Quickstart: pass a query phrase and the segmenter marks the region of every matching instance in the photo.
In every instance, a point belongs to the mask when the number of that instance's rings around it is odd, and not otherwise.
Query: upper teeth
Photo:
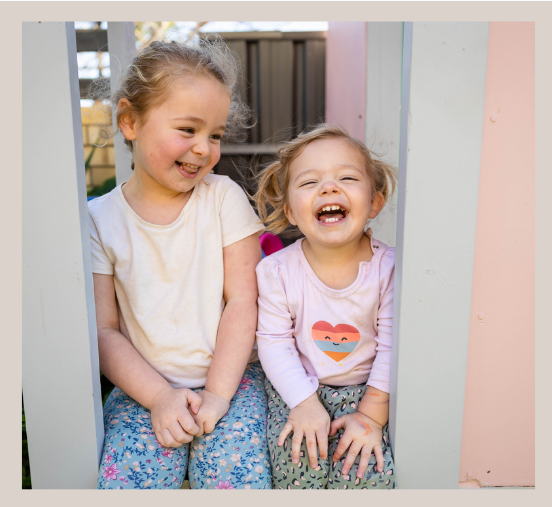
[[[334,205],[330,206],[326,206],[321,209],[321,211],[327,211],[340,210],[342,209],[338,206]]]

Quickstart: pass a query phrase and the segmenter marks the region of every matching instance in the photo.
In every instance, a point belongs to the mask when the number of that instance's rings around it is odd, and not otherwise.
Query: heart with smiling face
[[[332,359],[337,362],[347,357],[356,347],[360,339],[360,332],[353,326],[345,324],[339,324],[334,327],[326,321],[317,321],[312,328],[312,337],[317,347]]]

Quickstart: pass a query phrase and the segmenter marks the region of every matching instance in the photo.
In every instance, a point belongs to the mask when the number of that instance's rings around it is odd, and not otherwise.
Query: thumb
[[[329,436],[334,436],[337,432],[340,429],[344,428],[345,424],[345,419],[342,417],[335,419],[331,422]]]
[[[189,390],[187,394],[187,401],[191,410],[192,410],[193,414],[197,415],[198,412],[203,400],[202,399],[198,394],[191,390]]]

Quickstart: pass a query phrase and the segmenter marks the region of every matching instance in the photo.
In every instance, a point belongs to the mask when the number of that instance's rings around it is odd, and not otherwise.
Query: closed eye
[[[221,140],[222,136],[223,135],[215,134],[210,137],[214,140]]]
[[[344,342],[342,341],[347,341],[349,340],[345,337],[342,337],[341,341]]]
[[[325,338],[326,340],[330,340],[332,339],[328,336],[326,336]]]
[[[194,133],[194,129],[192,128],[179,128],[181,129],[177,129],[183,132],[189,133],[192,134]]]
[[[341,180],[347,180],[358,181],[358,179],[353,177],[348,176],[346,177],[341,178]]]
[[[317,183],[314,181],[308,181],[303,183],[298,187],[301,187],[312,184]]]

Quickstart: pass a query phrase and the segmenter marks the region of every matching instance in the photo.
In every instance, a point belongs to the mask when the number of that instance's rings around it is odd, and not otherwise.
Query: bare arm
[[[111,275],[94,274],[94,285],[100,369],[116,386],[151,412],[152,425],[158,440],[163,446],[178,447],[183,443],[190,442],[199,429],[188,411],[188,405],[197,413],[201,402],[200,396],[188,389],[174,389],[168,383],[155,369],[148,364],[120,331],[113,276]]]
[[[203,404],[194,419],[200,429],[200,433],[211,433],[217,423],[227,412],[232,398],[236,392],[244,372],[254,344],[257,321],[257,288],[255,268],[262,257],[258,235],[254,234],[223,249],[224,271],[224,285],[223,294],[226,304],[219,325],[215,351],[207,377],[205,389],[199,392]]]
[[[262,257],[258,234],[254,234],[223,249],[224,271],[224,290],[223,294],[226,304],[219,325],[215,353],[208,374],[205,389],[230,401],[236,392],[244,372],[254,344],[257,324],[257,299],[258,295],[255,269]]]

